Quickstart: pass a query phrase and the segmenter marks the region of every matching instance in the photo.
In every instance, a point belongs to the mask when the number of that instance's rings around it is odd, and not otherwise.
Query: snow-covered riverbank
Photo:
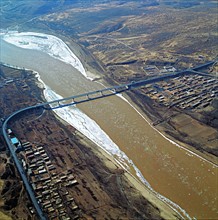
[[[84,68],[81,62],[78,58],[69,48],[62,40],[54,36],[45,34],[29,32],[22,33],[14,32],[8,33],[3,35],[3,39],[7,42],[12,44],[18,47],[24,48],[25,49],[38,50],[50,55],[52,57],[56,59],[58,59],[66,63],[71,65],[86,77],[88,77]]]

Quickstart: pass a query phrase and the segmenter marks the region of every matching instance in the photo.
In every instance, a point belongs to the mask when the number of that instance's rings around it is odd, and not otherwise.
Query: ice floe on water
[[[75,106],[69,106],[67,107],[54,109],[53,111],[61,118],[67,122],[74,127],[88,138],[95,143],[104,150],[111,155],[119,158],[119,163],[124,169],[128,169],[128,167],[127,163],[132,166],[133,166],[135,170],[137,175],[142,181],[144,183],[149,186],[150,186],[148,182],[145,179],[139,170],[127,156],[124,152],[122,152],[119,148],[110,138],[100,127],[95,121],[90,118]],[[45,95],[47,101],[54,101],[52,100],[62,99],[62,97],[50,89],[45,85],[44,95]]]
[[[71,65],[80,72],[86,77],[88,77],[84,68],[81,62],[78,58],[62,40],[52,35],[30,32],[20,32],[22,33],[14,32],[9,32],[3,35],[3,40],[14,45],[25,49],[29,49],[36,50],[44,52],[54,58],[62,61],[66,63]]]

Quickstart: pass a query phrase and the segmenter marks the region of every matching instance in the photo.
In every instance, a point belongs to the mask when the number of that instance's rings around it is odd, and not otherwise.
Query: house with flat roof
[[[17,147],[21,145],[20,141],[15,137],[12,137],[11,140],[12,144]]]

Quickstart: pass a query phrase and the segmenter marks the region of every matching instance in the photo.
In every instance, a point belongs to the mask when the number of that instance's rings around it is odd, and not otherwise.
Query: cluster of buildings
[[[176,72],[176,68],[172,66],[164,66],[163,69],[159,69],[156,65],[148,65],[144,67],[144,69],[147,75],[155,75],[167,73]]]
[[[2,88],[6,86],[9,86],[11,84],[16,83],[16,85],[17,85],[23,89],[29,88],[27,87],[29,86],[25,83],[26,82],[19,79],[15,79],[8,77],[3,79],[0,81],[0,88]]]
[[[201,109],[207,107],[216,96],[217,98],[218,90],[218,80],[209,76],[204,76],[196,74],[189,74],[170,79],[166,81],[162,81],[152,84],[147,85],[143,88],[143,92],[148,96],[162,104],[169,107],[175,106],[184,109]]]
[[[52,163],[48,155],[45,151],[43,146],[34,145],[34,146],[27,142],[27,143],[21,145],[24,149],[20,154],[21,159],[24,169],[26,172],[30,183],[35,193],[35,196],[42,208],[43,212],[47,215],[48,219],[59,219],[61,220],[76,219],[79,217],[77,213],[78,207],[75,202],[73,197],[70,196],[69,191],[70,188],[78,183],[71,171],[67,171],[66,173],[58,174],[55,167]]]
[[[65,173],[58,174],[56,168],[53,164],[49,156],[46,152],[43,146],[33,145],[28,142],[22,144],[17,137],[16,138],[11,130],[12,129],[8,129],[8,134],[22,164],[24,170],[35,195],[37,201],[41,207],[43,212],[47,217],[49,219],[67,220],[79,218],[79,209],[75,202],[74,198],[69,193],[71,188],[78,183],[70,170]],[[32,207],[29,207],[31,213],[34,212]]]
[[[21,150],[22,146],[20,141],[19,140],[13,133],[11,129],[8,129],[7,132],[14,147],[14,150],[17,151]]]
[[[11,78],[7,77],[9,78],[2,79],[0,82],[0,88],[3,88],[5,86],[11,85],[10,84],[15,82],[15,80]]]

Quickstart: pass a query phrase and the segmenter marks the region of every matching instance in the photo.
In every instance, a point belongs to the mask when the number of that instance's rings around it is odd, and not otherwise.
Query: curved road
[[[14,146],[8,136],[7,131],[7,125],[10,120],[16,115],[27,110],[33,109],[37,107],[36,106],[33,106],[17,111],[8,117],[5,121],[2,127],[3,135],[6,142],[10,151],[12,157],[19,172],[24,184],[27,191],[34,206],[41,220],[46,220],[46,218],[43,213],[40,206],[39,205],[35,196],[32,188],[29,182],[21,164],[17,157],[16,153],[14,149]]]

